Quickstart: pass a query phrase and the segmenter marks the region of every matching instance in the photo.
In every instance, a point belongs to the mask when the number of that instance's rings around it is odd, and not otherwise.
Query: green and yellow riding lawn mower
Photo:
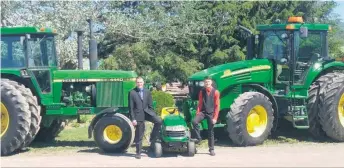
[[[161,116],[162,120],[163,120],[160,134],[161,136],[158,141],[155,142],[152,146],[154,153],[155,157],[160,157],[162,156],[164,152],[177,152],[175,151],[182,152],[186,152],[188,156],[194,156],[196,152],[196,148],[195,143],[192,139],[191,141],[191,135],[184,118],[178,111],[179,110],[175,107],[166,107],[162,109]]]
[[[134,140],[134,128],[129,118],[128,107],[128,94],[131,89],[135,87],[135,79],[138,75],[132,71],[108,70],[97,70],[96,66],[97,64],[97,45],[92,36],[90,42],[90,70],[74,70],[61,70],[58,68],[55,41],[56,31],[48,28],[24,27],[1,27],[1,155],[8,155],[30,146],[31,142],[34,140],[48,141],[53,140],[64,127],[67,119],[77,119],[79,115],[95,115],[89,126],[88,134],[91,139],[93,134],[96,143],[102,150],[110,152],[121,152],[126,150]],[[82,54],[79,52],[79,60],[82,60]],[[81,33],[78,33],[78,39],[81,39]],[[78,51],[83,51],[79,46]]]
[[[254,34],[245,27],[238,26],[248,34],[247,45],[248,50],[246,60],[219,65],[198,72],[189,77],[188,85],[189,89],[189,97],[184,102],[183,111],[189,126],[196,113],[199,90],[204,86],[203,78],[209,76],[213,79],[215,88],[220,91],[220,112],[218,121],[215,126],[215,130],[224,129],[234,144],[241,146],[245,146],[262,144],[272,132],[277,129],[279,119],[286,119],[291,122],[294,127],[300,129],[308,129],[313,136],[319,139],[328,138],[344,142],[344,64],[343,59],[335,60],[329,56],[328,35],[331,28],[328,24],[316,24],[304,23],[302,17],[290,17],[286,23],[277,23],[256,26],[260,34]],[[207,130],[207,124],[205,120],[200,125],[203,130]]]

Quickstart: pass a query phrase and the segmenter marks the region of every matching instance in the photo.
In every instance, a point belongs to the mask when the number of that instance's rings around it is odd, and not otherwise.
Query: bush
[[[174,106],[174,100],[172,95],[168,93],[162,91],[158,91],[154,90],[153,92],[152,90],[152,95],[153,101],[156,101],[156,106],[155,110],[158,115],[160,116],[162,108],[165,107],[170,107]]]

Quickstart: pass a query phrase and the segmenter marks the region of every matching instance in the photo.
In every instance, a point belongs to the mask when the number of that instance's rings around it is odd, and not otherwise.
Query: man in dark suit
[[[136,149],[136,153],[135,157],[138,159],[142,158],[141,157],[142,145],[142,140],[144,135],[145,129],[145,125],[144,121],[146,120],[151,122],[155,124],[154,125],[151,135],[150,139],[151,143],[155,143],[153,142],[158,139],[162,121],[156,114],[153,109],[153,103],[152,96],[149,90],[148,90],[143,87],[144,85],[144,81],[142,77],[137,77],[136,80],[136,88],[133,89],[129,94],[129,109],[132,122],[135,127],[136,125],[135,136]]]

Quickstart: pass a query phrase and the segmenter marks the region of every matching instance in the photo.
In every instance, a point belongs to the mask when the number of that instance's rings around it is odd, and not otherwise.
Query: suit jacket
[[[129,104],[129,110],[131,118],[131,120],[142,121],[146,120],[145,119],[145,113],[146,113],[152,116],[154,116],[157,114],[154,112],[153,105],[152,96],[150,91],[144,88],[143,91],[143,99],[141,99],[139,91],[137,88],[135,88],[129,92]]]

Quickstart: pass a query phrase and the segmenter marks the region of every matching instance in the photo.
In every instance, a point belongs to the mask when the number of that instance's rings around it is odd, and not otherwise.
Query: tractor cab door
[[[45,100],[51,100],[52,96],[52,70],[57,68],[56,57],[55,53],[56,53],[55,49],[54,38],[52,35],[30,35],[26,44],[27,48],[26,47],[28,70],[32,77],[32,81],[34,84],[38,92],[42,98],[42,102],[44,105]]]
[[[327,32],[323,31],[309,31],[305,37],[298,31],[294,31],[292,35],[294,36],[292,45],[291,49],[294,51],[291,55],[292,58],[289,66],[292,67],[291,74],[291,79],[290,92],[288,95],[291,104],[288,111],[292,113],[294,127],[299,128],[308,128],[309,125],[307,108],[306,108],[308,93],[308,87],[305,82],[307,78],[309,72],[312,67],[324,57],[327,55],[327,42],[326,40]]]

